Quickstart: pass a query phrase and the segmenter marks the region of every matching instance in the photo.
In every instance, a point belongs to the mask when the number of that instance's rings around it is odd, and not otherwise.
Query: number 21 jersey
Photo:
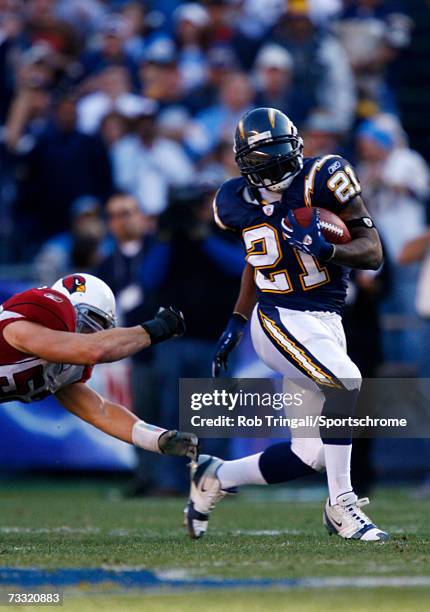
[[[281,222],[290,210],[306,206],[319,206],[339,215],[362,190],[350,164],[340,156],[328,155],[320,158],[305,158],[303,168],[290,185],[279,197],[279,201],[269,201],[276,195],[259,189],[259,198],[255,197],[246,180],[242,177],[230,179],[220,187],[214,201],[214,216],[217,223],[222,229],[229,229],[241,234],[245,252],[245,259],[253,267],[259,305],[263,310],[278,307],[300,310],[341,312],[346,298],[349,270],[342,266],[320,261],[291,247],[282,236]]]

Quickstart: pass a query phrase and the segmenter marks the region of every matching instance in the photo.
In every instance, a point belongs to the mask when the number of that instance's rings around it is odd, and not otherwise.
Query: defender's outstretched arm
[[[193,434],[166,430],[146,423],[140,420],[124,406],[107,400],[83,383],[75,383],[57,391],[56,396],[60,403],[69,411],[107,434],[126,442],[147,450],[164,454],[180,456],[186,456],[194,460],[197,454],[198,438]]]
[[[93,365],[99,363],[113,362],[132,355],[149,346],[156,343],[184,333],[185,326],[182,314],[171,309],[160,309],[153,320],[131,328],[115,328],[87,334],[56,331],[32,322],[19,319],[9,324],[3,332],[5,340],[12,346],[21,352],[36,356],[49,362],[84,365]]]
[[[92,365],[100,363],[117,361],[150,346],[150,339],[148,334],[142,327],[138,326],[131,328],[116,328],[97,332],[90,334],[84,334],[56,331],[32,322],[17,320],[7,326],[3,333],[8,344],[21,351],[51,362],[84,365]]]

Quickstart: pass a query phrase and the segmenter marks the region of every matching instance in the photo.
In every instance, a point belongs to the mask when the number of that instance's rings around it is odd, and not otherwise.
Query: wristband
[[[238,312],[233,312],[232,317],[231,315],[231,320],[233,320],[241,325],[246,325],[246,324],[248,321],[247,317],[246,317],[242,314]]]
[[[370,229],[375,227],[373,220],[369,217],[363,217],[361,218],[355,219],[345,222],[346,226],[350,229],[357,227],[364,227]]]
[[[159,318],[155,318],[140,325],[147,332],[150,337],[152,345],[162,342],[172,337],[174,334],[167,324],[163,319]]]
[[[135,446],[146,450],[158,453],[162,453],[158,443],[159,438],[166,430],[140,420],[135,423],[132,429],[132,441]]]

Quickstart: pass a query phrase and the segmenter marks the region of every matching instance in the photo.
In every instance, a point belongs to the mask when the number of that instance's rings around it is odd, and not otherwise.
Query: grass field
[[[348,542],[327,535],[321,526],[322,491],[252,489],[220,504],[213,516],[210,533],[200,541],[189,541],[181,524],[183,500],[155,499],[128,501],[112,494],[109,485],[41,483],[1,485],[0,566],[49,568],[114,567],[141,568],[188,580],[212,577],[235,579],[269,579],[343,577],[353,580],[357,577],[411,577],[430,576],[430,502],[415,501],[409,490],[387,489],[375,491],[369,513],[378,525],[391,532],[391,540],[384,544]],[[173,607],[175,611],[197,606],[210,610],[262,609],[323,610],[331,608],[361,610],[377,605],[380,610],[429,610],[430,587],[352,589],[332,588],[323,589],[255,590],[212,591],[207,594],[180,591],[173,593],[153,592],[104,595],[86,596],[83,609],[82,585],[72,594],[66,592],[64,609],[77,610],[107,609],[138,610],[161,610]]]

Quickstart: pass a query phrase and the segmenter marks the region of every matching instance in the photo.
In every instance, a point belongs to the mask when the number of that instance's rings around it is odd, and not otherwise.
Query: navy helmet
[[[252,186],[277,192],[285,190],[303,167],[303,142],[293,122],[283,113],[277,109],[264,107],[248,111],[240,120],[236,129],[234,146],[235,158],[241,173]]]

